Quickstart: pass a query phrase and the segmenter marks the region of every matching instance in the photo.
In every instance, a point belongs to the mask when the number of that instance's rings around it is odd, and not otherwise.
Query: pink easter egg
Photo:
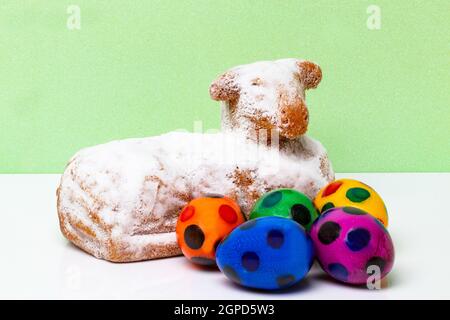
[[[324,271],[334,278],[340,281],[352,284],[365,284],[370,276],[374,275],[378,270],[380,279],[386,276],[392,270],[394,259],[394,249],[392,240],[388,232],[382,224],[366,212],[362,210],[352,207],[336,207],[328,210],[321,215],[312,226],[310,234],[313,241],[317,258]]]

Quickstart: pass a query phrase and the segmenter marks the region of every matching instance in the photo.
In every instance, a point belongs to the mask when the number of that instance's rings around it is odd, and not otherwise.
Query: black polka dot
[[[346,268],[342,264],[338,263],[333,263],[328,265],[328,269],[331,275],[335,278],[342,281],[347,281],[348,276],[348,272]]]
[[[240,283],[241,281],[238,275],[234,269],[230,266],[228,266],[228,265],[224,267],[222,271],[228,278],[237,283]]]
[[[351,207],[347,206],[342,208],[343,211],[349,214],[356,215],[364,215],[368,213],[360,209],[355,207]]]
[[[311,221],[311,216],[309,211],[307,207],[301,204],[294,204],[291,208],[291,213],[293,220],[304,226],[308,225]]]
[[[256,271],[258,268],[260,263],[259,256],[254,252],[246,252],[242,255],[241,259],[242,267],[243,265],[244,269],[250,272]]]
[[[281,288],[286,287],[292,285],[295,281],[296,280],[294,275],[288,274],[289,275],[284,275],[277,277],[276,281],[277,281],[278,286]]]
[[[193,257],[192,256],[191,261],[197,264],[203,265],[206,266],[211,266],[216,265],[216,264],[215,260],[203,257]]]
[[[209,193],[205,195],[205,197],[210,198],[224,198],[224,195],[216,193]]]
[[[340,235],[341,227],[336,222],[330,221],[326,221],[320,228],[318,234],[318,238],[321,243],[326,245],[330,244],[336,240],[339,236]]]
[[[332,202],[328,202],[322,207],[321,212],[322,213],[323,213],[328,210],[335,207],[333,203]]]
[[[277,249],[281,247],[283,245],[284,241],[284,234],[279,230],[274,229],[270,230],[267,236],[267,242],[269,246],[275,249]]]
[[[240,225],[239,229],[242,230],[246,230],[250,229],[256,225],[257,221],[258,220],[253,219],[251,220],[250,220],[246,222],[241,225]]]
[[[193,224],[193,225],[188,226],[185,230],[184,235],[184,240],[187,246],[192,249],[199,249],[203,244],[205,237],[203,232],[199,226]]]
[[[278,203],[281,199],[282,197],[282,192],[280,191],[276,191],[270,194],[265,197],[261,205],[267,208],[272,207]]]
[[[371,266],[375,265],[379,267],[381,272],[383,272],[386,264],[386,262],[383,258],[376,256],[374,256],[367,261],[366,266],[366,271]]]
[[[366,229],[362,228],[358,228],[352,230],[347,233],[347,238],[346,236],[345,242],[348,248],[353,251],[359,251],[363,249],[369,244],[371,237],[370,232]]]

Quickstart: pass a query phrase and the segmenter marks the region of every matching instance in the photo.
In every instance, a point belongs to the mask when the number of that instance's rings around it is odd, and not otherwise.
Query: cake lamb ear
[[[214,80],[211,84],[209,89],[210,95],[213,100],[220,101],[229,101],[238,99],[240,91],[239,87],[235,80],[236,74],[231,71],[229,71],[219,76],[216,80]]]
[[[320,67],[316,64],[312,62],[304,60],[298,60],[297,64],[299,68],[299,72],[300,80],[303,84],[305,89],[309,89],[316,88],[317,86],[320,82],[322,78],[322,72]]]

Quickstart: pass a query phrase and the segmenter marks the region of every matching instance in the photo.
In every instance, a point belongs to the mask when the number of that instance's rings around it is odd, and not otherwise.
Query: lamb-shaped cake
[[[223,194],[236,200],[247,217],[254,202],[264,193],[280,187],[293,188],[313,198],[322,187],[335,178],[325,150],[320,143],[305,135],[308,124],[308,111],[305,101],[305,90],[316,87],[321,79],[321,68],[312,62],[295,59],[283,59],[274,61],[266,61],[235,67],[218,77],[209,87],[212,99],[222,102],[222,132],[209,134],[180,132],[173,132],[153,137],[116,141],[80,150],[68,163],[57,191],[57,207],[61,230],[64,236],[77,246],[96,257],[116,262],[128,262],[173,256],[181,253],[177,243],[175,229],[178,216],[183,206],[193,198],[209,194]]]

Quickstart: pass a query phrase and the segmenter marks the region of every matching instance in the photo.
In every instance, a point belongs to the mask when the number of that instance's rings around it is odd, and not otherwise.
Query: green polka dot
[[[327,203],[322,207],[321,212],[322,213],[323,213],[327,210],[335,207],[333,203],[329,202]]]
[[[366,212],[358,208],[353,207],[349,207],[347,206],[342,208],[344,212],[349,213],[347,214],[358,215],[363,215],[367,214]]]
[[[370,193],[365,189],[356,187],[357,188],[352,188],[347,191],[346,193],[346,197],[353,202],[361,202],[365,200],[370,197]]]
[[[281,199],[282,197],[282,192],[278,191],[276,191],[266,196],[263,201],[262,205],[267,208],[275,206]]]

